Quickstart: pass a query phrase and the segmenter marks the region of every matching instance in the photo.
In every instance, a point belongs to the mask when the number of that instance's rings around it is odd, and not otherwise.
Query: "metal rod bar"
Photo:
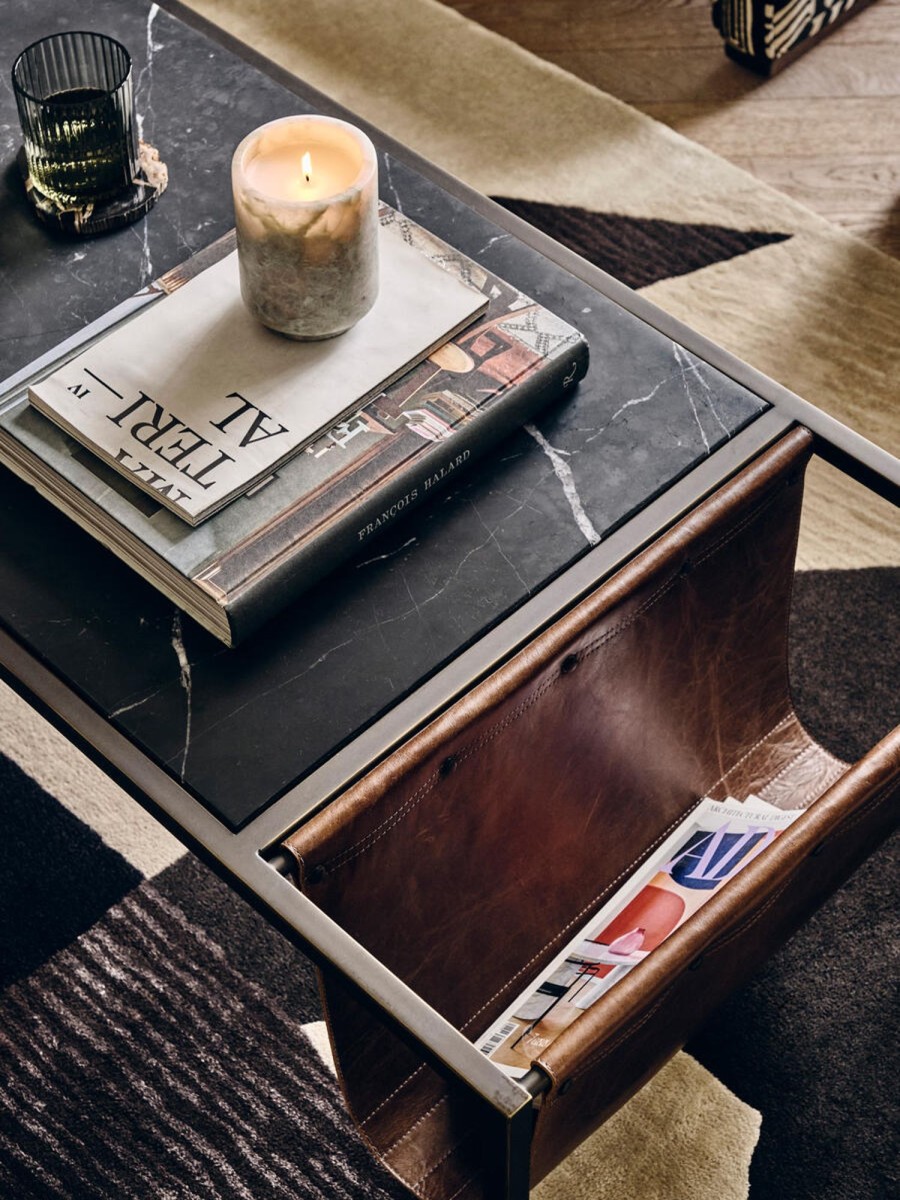
[[[271,867],[281,875],[286,876],[290,876],[292,868],[292,863],[290,857],[286,851],[278,849],[264,856]]]
[[[534,1097],[536,1097],[549,1089],[553,1080],[542,1070],[538,1068],[532,1068],[528,1073],[518,1080],[519,1084],[524,1088]]]

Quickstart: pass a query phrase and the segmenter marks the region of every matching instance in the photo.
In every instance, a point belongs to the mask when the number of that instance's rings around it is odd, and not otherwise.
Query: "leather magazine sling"
[[[788,671],[788,623],[804,471],[813,447],[810,433],[796,428],[285,841],[302,891],[466,1035],[477,1038],[702,798],[756,795],[779,807],[808,810],[668,939],[564,1031],[533,1062],[551,1081],[536,1103],[530,1181],[537,1182],[640,1087],[688,1038],[718,1003],[783,942],[893,828],[900,766],[900,728],[851,766],[836,759],[806,732],[793,709]],[[491,1175],[482,1144],[483,1110],[351,997],[332,972],[320,973],[330,1033],[348,1105],[364,1137],[393,1172],[419,1197],[474,1200],[491,1194]]]

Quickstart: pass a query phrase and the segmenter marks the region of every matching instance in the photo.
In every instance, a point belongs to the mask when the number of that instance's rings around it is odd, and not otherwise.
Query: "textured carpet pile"
[[[359,1200],[407,1194],[372,1159],[344,1113],[328,1061],[313,971],[305,960],[7,689],[0,693],[0,786],[6,818],[0,861],[0,1196],[12,1200],[154,1198]],[[893,390],[900,365],[900,267],[682,137],[427,0],[193,0],[193,7],[784,383],[895,450],[898,434]],[[752,1183],[752,1200],[861,1200],[895,1193],[898,1152],[895,911],[897,839],[880,850],[688,1048],[539,1187],[539,1200],[744,1200]],[[804,527],[794,605],[792,665],[796,700],[813,733],[839,755],[855,758],[900,720],[896,685],[900,546],[883,505],[861,500],[830,471],[815,471]],[[173,37],[173,23],[159,11],[151,37]]]

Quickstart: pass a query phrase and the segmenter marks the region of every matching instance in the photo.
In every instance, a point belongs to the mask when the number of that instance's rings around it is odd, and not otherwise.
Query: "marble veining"
[[[577,526],[590,546],[598,544],[601,538],[587,514],[577,489],[571,466],[565,460],[565,456],[571,455],[571,451],[561,451],[552,446],[536,426],[531,422],[525,425],[526,432],[535,440],[550,460],[554,473],[559,480],[570,507]]]
[[[403,214],[403,199],[393,184],[393,161],[391,155],[383,151],[380,155],[381,187],[381,198],[395,208],[399,213]]]
[[[146,24],[146,57],[144,66],[138,76],[135,89],[137,96],[135,115],[137,135],[140,140],[144,139],[145,118],[148,114],[152,117],[153,60],[156,50],[164,48],[153,41],[153,24],[159,12],[159,6],[154,2],[149,8]],[[142,248],[140,271],[142,286],[154,279],[153,266],[149,238],[150,222],[142,221],[139,232]]]
[[[171,643],[176,655],[179,668],[179,681],[185,695],[185,707],[186,711],[185,722],[184,743],[179,772],[179,777],[184,780],[186,771],[187,759],[190,749],[193,705],[192,707],[192,678],[191,665],[185,649],[182,630],[182,617],[180,612],[176,611],[173,616]]]
[[[348,561],[243,645],[229,651],[177,611],[173,605],[4,469],[0,473],[0,612],[11,631],[234,828],[239,825],[544,585],[764,410],[762,400],[590,288],[382,150],[379,159],[382,197],[581,329],[591,346],[591,370],[570,401],[547,408],[426,504],[398,521],[358,559]],[[169,165],[171,185],[145,222],[102,239],[76,243],[57,241],[33,222],[19,191],[13,163],[17,127],[11,89],[0,86],[0,239],[15,252],[3,254],[0,379],[7,376],[232,227],[228,169],[234,148],[245,134],[266,120],[309,109],[305,102],[152,4],[86,0],[76,13],[61,0],[37,0],[10,12],[0,34],[5,59],[46,31],[81,25],[108,31],[128,45],[134,58],[139,127]]]

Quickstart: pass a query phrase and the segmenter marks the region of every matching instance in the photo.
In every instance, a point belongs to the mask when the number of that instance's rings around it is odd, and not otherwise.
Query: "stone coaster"
[[[168,181],[168,170],[154,147],[142,140],[139,144],[139,170],[135,180],[114,196],[95,203],[89,203],[82,206],[62,207],[38,191],[27,172],[24,148],[19,149],[18,162],[25,181],[26,196],[39,221],[59,232],[80,237],[87,237],[121,228],[146,215],[166,188]]]

